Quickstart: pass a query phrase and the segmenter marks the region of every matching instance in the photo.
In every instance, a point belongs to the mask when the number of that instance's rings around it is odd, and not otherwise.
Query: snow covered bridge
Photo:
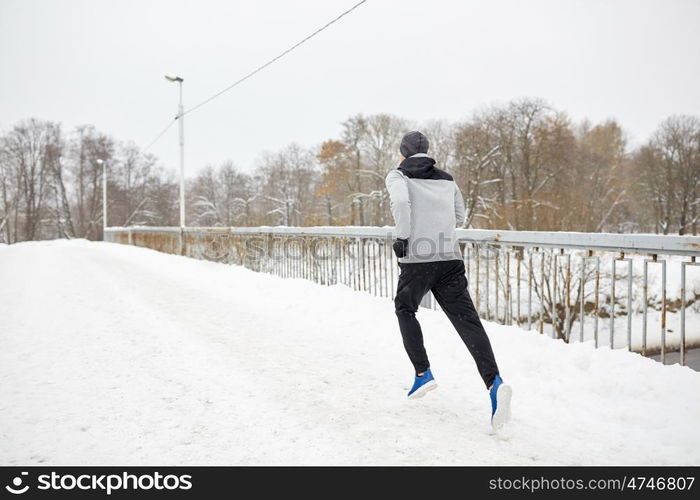
[[[593,348],[593,341],[571,344],[514,326],[485,323],[504,374],[514,388],[514,420],[501,436],[491,434],[488,397],[469,355],[447,319],[438,311],[423,309],[419,312],[439,389],[420,401],[407,401],[404,394],[413,376],[401,344],[391,301],[386,296],[357,293],[345,285],[322,286],[309,280],[290,278],[124,245],[73,240],[0,245],[0,464],[52,464],[237,464],[421,464],[700,464],[700,374],[680,365],[664,365],[623,349]]]
[[[502,324],[519,326],[570,342],[591,341],[597,347],[602,345],[652,355],[664,362],[687,364],[687,351],[700,346],[700,264],[695,260],[700,254],[700,237],[638,234],[473,230],[459,229],[457,234],[462,246],[466,269],[474,302],[482,317]],[[205,228],[142,227],[110,228],[105,232],[108,241],[126,243],[217,262],[232,263],[283,277],[300,277],[324,284],[340,284],[378,296],[394,298],[399,268],[391,249],[393,227],[279,227]],[[438,306],[429,293],[422,305],[434,309]]]

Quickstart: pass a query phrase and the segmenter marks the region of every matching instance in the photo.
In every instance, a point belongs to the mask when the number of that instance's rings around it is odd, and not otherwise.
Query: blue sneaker
[[[428,392],[436,388],[437,384],[429,368],[420,376],[416,376],[414,384],[408,394],[408,399],[417,399],[424,396]]]
[[[511,387],[503,382],[500,375],[496,375],[490,390],[490,396],[492,408],[492,416],[491,420],[493,428],[497,430],[510,420],[511,415],[510,402],[511,404],[512,391]]]

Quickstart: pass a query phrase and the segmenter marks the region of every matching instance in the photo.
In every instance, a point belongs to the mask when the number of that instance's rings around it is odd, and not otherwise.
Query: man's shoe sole
[[[492,418],[492,425],[495,430],[498,430],[511,419],[511,408],[512,388],[506,384],[502,384],[498,389],[496,396],[497,402],[497,408]]]
[[[436,388],[437,388],[437,384],[435,380],[431,380],[422,386],[413,393],[407,397],[410,399],[418,399],[424,396],[428,392]]]

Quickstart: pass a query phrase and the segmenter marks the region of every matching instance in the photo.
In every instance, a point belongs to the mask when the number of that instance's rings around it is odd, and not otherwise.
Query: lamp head
[[[184,81],[181,77],[177,76],[173,77],[168,75],[165,75],[165,77],[168,81],[175,82],[182,82]]]

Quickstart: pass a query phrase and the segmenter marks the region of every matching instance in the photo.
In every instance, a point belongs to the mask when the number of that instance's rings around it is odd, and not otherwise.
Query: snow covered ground
[[[488,397],[472,361],[447,319],[438,311],[419,311],[439,388],[418,402],[404,398],[413,374],[402,347],[391,302],[339,286],[327,287],[296,279],[286,280],[236,267],[185,258],[134,247],[74,240],[0,245],[0,464],[647,464],[700,464],[700,373],[677,365],[665,366],[623,350],[593,349],[589,343],[569,345],[518,328],[486,324],[504,377],[514,386],[513,423],[499,436],[490,431]]]

